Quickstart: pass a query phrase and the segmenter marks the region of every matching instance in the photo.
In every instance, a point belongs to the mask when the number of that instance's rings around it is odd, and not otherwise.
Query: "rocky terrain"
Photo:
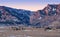
[[[60,4],[48,4],[44,9],[35,11],[31,11],[22,9],[17,9],[4,6],[0,6],[0,37],[60,37]]]
[[[44,9],[35,11],[32,11],[20,9],[16,9],[4,6],[0,6],[0,26],[16,26],[21,25],[35,27],[42,27],[49,26],[53,24],[55,23],[53,22],[60,22],[60,4],[48,4]]]

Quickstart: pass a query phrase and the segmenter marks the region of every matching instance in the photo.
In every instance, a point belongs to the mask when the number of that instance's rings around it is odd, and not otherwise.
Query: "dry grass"
[[[26,30],[28,29],[24,30],[19,30],[15,31],[17,30],[12,30],[11,28],[7,27],[3,28],[0,28],[0,37],[60,37],[60,30],[56,30],[48,31],[43,31],[45,30],[40,28],[40,29],[33,28],[35,29]]]

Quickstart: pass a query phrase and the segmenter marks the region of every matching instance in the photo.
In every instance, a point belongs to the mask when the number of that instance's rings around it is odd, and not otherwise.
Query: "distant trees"
[[[14,30],[25,30],[25,28],[18,26],[17,26],[10,27]]]

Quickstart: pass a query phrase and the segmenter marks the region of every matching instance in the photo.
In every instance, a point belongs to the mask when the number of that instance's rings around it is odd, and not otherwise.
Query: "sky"
[[[60,0],[0,0],[0,6],[5,6],[14,8],[21,9],[29,10],[34,11],[43,9],[46,5],[47,7],[47,4],[60,4]]]

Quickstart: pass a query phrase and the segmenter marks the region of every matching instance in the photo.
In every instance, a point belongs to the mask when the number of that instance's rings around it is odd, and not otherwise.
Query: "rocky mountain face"
[[[12,25],[10,26],[15,25],[22,25],[20,24],[27,26],[41,27],[49,26],[55,23],[56,22],[60,22],[60,4],[48,4],[43,10],[33,11],[25,10],[21,9],[17,9],[11,8],[10,7],[0,6],[0,25],[4,26],[7,25],[5,26],[9,26]]]
[[[36,12],[41,13],[39,14],[40,16],[38,19],[35,20],[35,21],[32,23],[34,26],[37,26],[38,25],[40,27],[50,26],[50,25],[52,26],[52,25],[55,25],[53,22],[54,22],[56,23],[57,20],[57,23],[60,22],[60,4],[57,5],[57,4],[52,4],[52,5],[48,4],[43,10],[39,10]],[[57,24],[56,25],[57,25]],[[58,26],[59,26],[59,25]]]

